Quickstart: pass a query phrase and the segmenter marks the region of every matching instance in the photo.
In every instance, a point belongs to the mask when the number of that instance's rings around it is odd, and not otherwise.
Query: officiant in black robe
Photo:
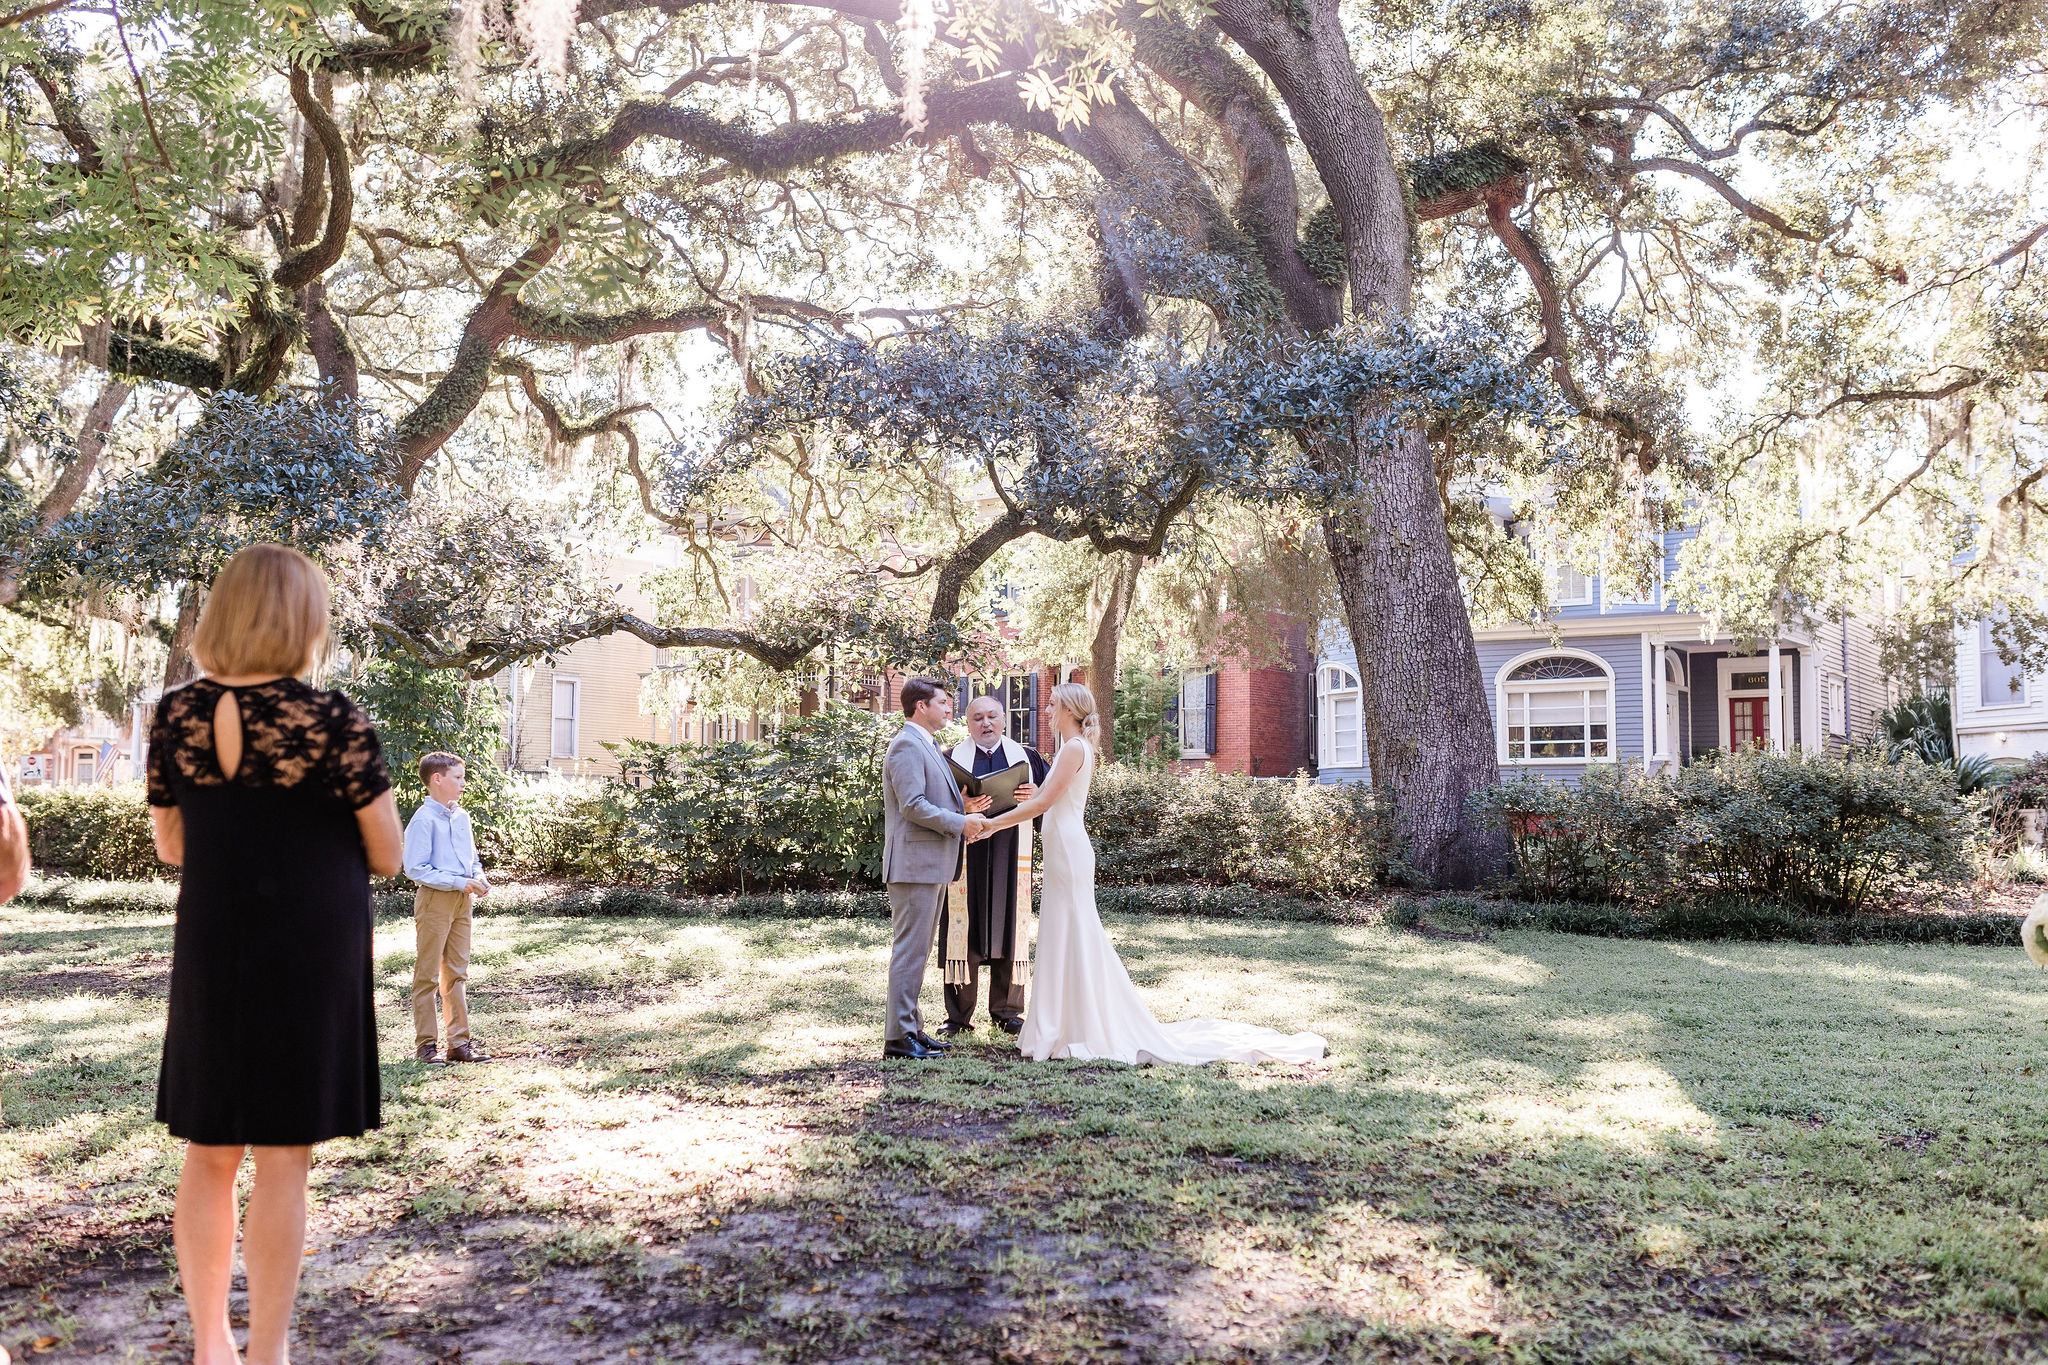
[[[1030,835],[1019,826],[966,845],[969,983],[944,987],[947,1021],[940,1031],[951,1035],[971,1029],[983,964],[989,968],[989,1013],[999,1027],[1013,1036],[1021,1031],[1026,992],[1013,981],[1013,960],[1029,946],[1019,941],[1023,928],[1020,904],[1028,915],[1030,887],[1018,885],[1018,839]],[[971,738],[951,751],[952,760],[975,776],[1000,772],[1026,761],[1030,768],[1028,783],[1017,788],[1017,800],[1028,800],[1049,770],[1049,763],[1034,749],[1007,738],[1003,732],[1005,709],[997,698],[987,695],[970,702],[966,717]],[[946,960],[950,927],[946,915],[940,915],[940,960]]]

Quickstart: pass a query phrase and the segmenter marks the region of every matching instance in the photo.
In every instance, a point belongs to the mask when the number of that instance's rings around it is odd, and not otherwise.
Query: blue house
[[[1875,714],[1894,701],[1879,670],[1877,645],[1867,625],[1857,620],[1788,630],[1766,645],[1744,649],[1701,614],[1674,609],[1663,586],[1675,572],[1678,548],[1696,532],[1680,529],[1661,536],[1663,561],[1656,586],[1645,601],[1604,578],[1561,565],[1552,570],[1554,619],[1539,626],[1521,623],[1474,630],[1502,774],[1532,772],[1572,781],[1591,764],[1634,760],[1653,771],[1690,762],[1695,753],[1749,746],[1779,749],[1841,745],[1872,735]],[[1315,687],[1319,778],[1325,782],[1368,779],[1355,651],[1341,620],[1324,624]]]

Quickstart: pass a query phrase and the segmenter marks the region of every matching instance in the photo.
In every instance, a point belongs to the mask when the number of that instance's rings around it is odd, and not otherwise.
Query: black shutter
[[[1028,678],[1026,690],[1028,713],[1028,739],[1022,741],[1035,750],[1039,747],[1039,675],[1035,670]]]
[[[1212,755],[1216,753],[1217,747],[1218,673],[1212,671],[1205,676],[1205,710],[1204,723],[1205,751]]]

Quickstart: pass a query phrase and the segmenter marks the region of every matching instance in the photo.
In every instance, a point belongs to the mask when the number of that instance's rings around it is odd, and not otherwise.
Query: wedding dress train
[[[1108,1058],[1131,1064],[1150,1062],[1201,1064],[1219,1060],[1304,1062],[1323,1056],[1326,1040],[1310,1031],[1291,1035],[1256,1025],[1200,1018],[1161,1025],[1138,994],[1100,921],[1095,902],[1095,856],[1082,819],[1096,761],[1093,746],[1077,738],[1084,751],[1081,771],[1042,818],[1043,876],[1038,943],[1020,1049],[1031,1060]]]

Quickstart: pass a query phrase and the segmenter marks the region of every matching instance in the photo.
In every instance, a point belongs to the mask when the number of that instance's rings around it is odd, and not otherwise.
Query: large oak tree
[[[348,413],[355,399],[389,416],[390,482],[431,512],[411,518],[412,559],[376,580],[381,633],[425,658],[480,670],[610,629],[794,668],[834,638],[909,639],[893,590],[911,591],[927,628],[954,622],[967,584],[1006,548],[1048,535],[1120,554],[1160,553],[1189,509],[1259,481],[1216,477],[1207,426],[1174,422],[1172,385],[1149,392],[1178,451],[1104,504],[1045,468],[1089,448],[1043,427],[1065,398],[1056,372],[1030,375],[1036,417],[985,471],[921,459],[913,438],[878,473],[859,446],[786,423],[742,475],[680,442],[663,454],[632,367],[678,336],[715,340],[759,397],[769,353],[1000,315],[1104,348],[1089,376],[1188,350],[1289,362],[1334,335],[1392,355],[1443,313],[1528,340],[1527,364],[1575,418],[1547,439],[1455,414],[1474,392],[1448,360],[1377,370],[1339,422],[1290,419],[1285,382],[1255,396],[1266,452],[1305,469],[1364,678],[1366,744],[1426,877],[1447,884],[1483,874],[1500,850],[1465,814],[1465,797],[1496,776],[1470,609],[1527,600],[1526,558],[1479,509],[1506,487],[1555,555],[1606,554],[1611,573],[1643,570],[1642,525],[1749,477],[1793,468],[1829,422],[1845,450],[1872,449],[1841,421],[1970,402],[1980,431],[2008,432],[1987,495],[2006,516],[1981,558],[1987,583],[2034,563],[2024,523],[2042,508],[2041,457],[2019,436],[2040,394],[2039,206],[2003,188],[1993,161],[1943,166],[1944,144],[1998,112],[2034,147],[2044,17],[2039,3],[1710,6],[1371,4],[1302,0],[1062,8],[959,0],[930,42],[877,0],[586,0],[559,79],[527,66],[494,5],[472,67],[463,5],[186,2],[95,11],[39,6],[0,20],[11,112],[0,324],[130,383],[266,396],[297,386]],[[733,609],[716,571],[663,622],[642,620],[579,588],[528,611],[551,562],[445,551],[488,540],[489,517],[461,506],[465,453],[530,412],[553,449],[603,438],[641,512],[719,556],[827,551],[836,568],[772,611]],[[1834,479],[1842,511],[1813,544],[1846,545],[1872,504],[1899,509],[1939,480]],[[1748,420],[1700,433],[1686,396],[1761,391]],[[610,402],[573,382],[588,350],[619,377]],[[1764,626],[1808,605],[1788,580],[1765,590]],[[889,371],[887,342],[848,367]]]

